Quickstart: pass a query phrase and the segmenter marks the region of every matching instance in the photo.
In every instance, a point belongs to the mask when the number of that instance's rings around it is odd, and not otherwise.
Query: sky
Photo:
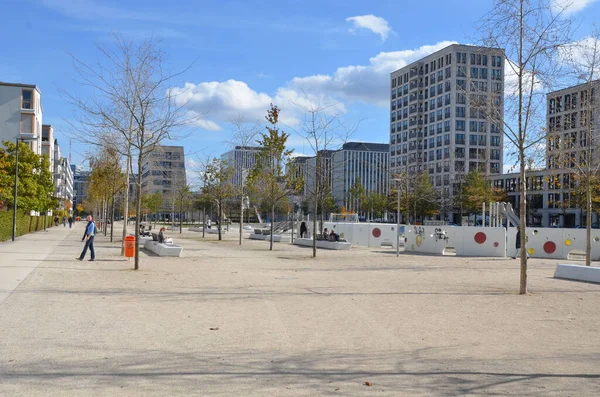
[[[72,163],[85,165],[92,147],[79,142],[70,124],[76,117],[75,110],[65,99],[65,93],[85,93],[74,75],[73,58],[94,65],[100,55],[96,47],[110,45],[113,32],[137,40],[153,37],[158,40],[167,57],[167,69],[175,71],[190,69],[170,82],[173,88],[188,99],[191,110],[204,114],[203,118],[181,132],[186,138],[170,143],[185,146],[189,171],[205,158],[219,156],[230,148],[234,120],[242,118],[250,123],[263,123],[269,104],[274,103],[281,108],[282,129],[291,134],[289,142],[295,153],[311,155],[311,148],[296,131],[301,130],[302,116],[301,106],[309,98],[339,115],[340,123],[353,132],[349,140],[389,143],[389,73],[452,43],[473,44],[480,38],[475,25],[493,5],[493,0],[430,0],[426,2],[374,0],[279,0],[216,1],[148,0],[0,0],[0,13],[3,17],[0,32],[4,44],[0,49],[0,81],[36,84],[42,90],[43,124],[52,124],[64,155],[68,155],[71,144]],[[584,38],[600,15],[600,0],[551,0],[569,4],[568,13],[578,19],[574,40]]]

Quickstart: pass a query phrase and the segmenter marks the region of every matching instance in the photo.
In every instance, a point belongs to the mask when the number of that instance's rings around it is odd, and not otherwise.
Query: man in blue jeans
[[[82,252],[80,256],[75,259],[81,261],[85,258],[88,248],[90,249],[91,257],[90,261],[95,261],[95,253],[93,243],[95,235],[95,224],[91,215],[87,216],[88,223],[86,227],[82,241],[85,239],[85,244]]]

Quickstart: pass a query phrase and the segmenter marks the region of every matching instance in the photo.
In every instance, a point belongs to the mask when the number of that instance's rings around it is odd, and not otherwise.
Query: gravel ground
[[[141,253],[140,271],[119,255],[119,245],[101,236],[96,240],[97,262],[80,262],[73,259],[80,253],[82,224],[78,224],[50,253],[0,306],[0,396],[359,396],[598,396],[600,392],[600,310],[600,285],[552,279],[556,261],[536,259],[530,261],[530,295],[518,296],[518,261],[508,259],[440,257],[402,254],[397,259],[393,250],[354,247],[351,251],[318,251],[318,258],[311,258],[312,250],[277,242],[274,251],[268,251],[268,242],[246,241],[239,247],[236,230],[226,234],[225,241],[191,232],[171,235],[185,247],[182,258],[163,258]]]

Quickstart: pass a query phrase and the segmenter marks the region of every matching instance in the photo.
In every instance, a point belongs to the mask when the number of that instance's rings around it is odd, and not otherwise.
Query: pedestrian
[[[62,221],[63,227],[66,227],[67,219],[67,217],[63,215]]]
[[[71,229],[74,221],[72,216],[69,216],[68,220],[69,226],[70,230]]]
[[[57,216],[54,217],[54,222],[55,226],[58,226],[59,221],[59,217]]]
[[[91,257],[90,261],[95,261],[95,253],[93,244],[96,231],[96,227],[92,215],[88,215],[87,218],[88,223],[86,226],[82,240],[83,242],[85,238],[85,244],[82,252],[80,256],[75,259],[81,261],[85,258],[88,248],[90,249]]]
[[[522,249],[521,242],[521,235],[520,226],[517,226],[516,240],[515,243],[516,252],[514,259],[520,258],[521,254],[521,247]],[[527,259],[529,259],[529,255],[527,252]]]
[[[305,222],[303,221],[300,226],[300,238],[304,238],[306,236],[307,232],[307,227]]]
[[[211,225],[211,221],[209,218],[207,221],[207,225],[208,229],[211,229],[212,223]]]

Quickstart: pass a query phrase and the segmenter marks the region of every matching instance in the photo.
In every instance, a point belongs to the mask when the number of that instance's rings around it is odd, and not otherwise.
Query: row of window
[[[568,149],[572,149],[577,147],[577,143],[579,142],[579,147],[587,147],[588,131],[580,131],[578,132],[565,133],[563,136],[558,135],[549,137],[547,143],[547,147],[548,151],[561,150]]]
[[[591,88],[591,95],[589,95],[590,90],[583,90],[578,93],[567,94],[553,98],[548,101],[548,113],[551,114],[558,113],[576,108],[578,104],[582,107],[587,106],[589,101],[589,104],[594,104],[596,100],[597,92],[596,88]]]

